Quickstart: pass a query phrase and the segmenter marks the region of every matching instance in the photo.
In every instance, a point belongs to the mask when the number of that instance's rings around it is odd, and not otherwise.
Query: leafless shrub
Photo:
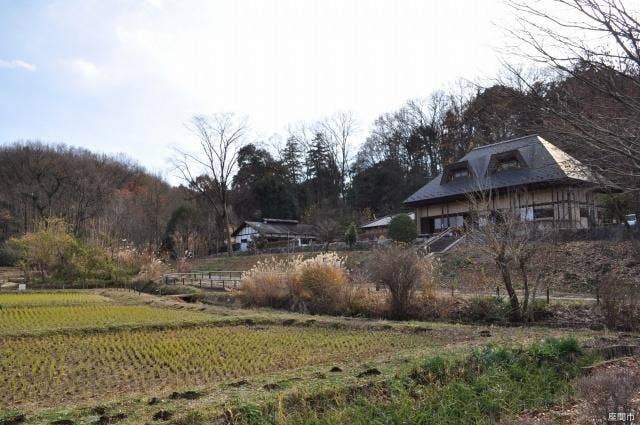
[[[343,287],[340,303],[341,314],[348,316],[352,316],[375,317],[379,318],[385,316],[386,304],[382,293],[375,291],[370,291],[371,283],[369,277],[360,271],[356,271],[349,274],[349,283]]]
[[[627,277],[610,273],[603,278],[600,283],[599,288],[601,300],[601,309],[604,316],[606,326],[610,329],[624,330],[628,331],[640,329],[640,288],[637,283]]]
[[[594,371],[590,375],[580,378],[577,384],[578,395],[587,403],[588,413],[594,419],[602,419],[607,420],[609,413],[618,412],[630,413],[634,408],[632,400],[640,388],[640,374],[635,370],[619,366],[606,369],[602,369]]]
[[[373,281],[388,288],[389,294],[390,313],[394,318],[403,319],[407,317],[415,290],[432,291],[436,274],[434,271],[436,266],[432,258],[420,257],[412,250],[393,245],[385,249],[381,249],[375,252],[369,264],[369,272]]]

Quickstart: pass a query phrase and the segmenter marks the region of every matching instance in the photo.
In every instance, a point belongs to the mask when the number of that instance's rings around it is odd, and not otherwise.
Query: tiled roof
[[[379,227],[384,227],[388,226],[391,220],[396,214],[391,214],[393,215],[388,215],[372,221],[366,224],[361,226],[362,229],[369,229]],[[413,220],[415,220],[415,213],[408,213],[407,215]]]
[[[547,141],[536,135],[532,135],[474,148],[457,162],[470,169],[471,175],[467,177],[460,177],[444,182],[442,173],[428,183],[404,201],[407,204],[434,203],[446,198],[456,198],[476,191],[546,183],[558,183],[562,182],[595,185],[602,183],[602,179],[577,160]],[[489,172],[489,163],[492,156],[509,152],[518,153],[524,163],[522,167],[493,172]]]
[[[300,224],[294,221],[288,221],[266,220],[262,222],[256,221],[247,221],[234,232],[235,236],[244,226],[250,226],[263,236],[289,236],[293,237],[297,236],[314,237],[318,235],[315,226],[307,224]]]

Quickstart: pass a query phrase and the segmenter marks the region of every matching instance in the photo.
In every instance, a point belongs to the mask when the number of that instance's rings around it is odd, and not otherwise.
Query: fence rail
[[[239,271],[194,271],[186,273],[171,273],[165,274],[162,278],[163,283],[167,284],[196,286],[204,288],[227,290],[234,289],[238,287],[243,272]]]

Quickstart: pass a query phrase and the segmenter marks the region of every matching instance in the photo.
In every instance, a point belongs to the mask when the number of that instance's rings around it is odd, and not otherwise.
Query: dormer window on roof
[[[441,183],[446,183],[455,180],[464,178],[471,177],[471,173],[468,162],[464,161],[465,162],[460,162],[449,165],[445,170],[443,174],[443,178]]]
[[[469,176],[469,172],[467,168],[459,168],[461,169],[452,170],[452,179],[455,179]]]
[[[517,169],[526,167],[527,165],[523,158],[521,154],[518,150],[512,150],[510,151],[494,154],[491,156],[487,170],[487,174],[494,174],[499,172],[513,169]]]

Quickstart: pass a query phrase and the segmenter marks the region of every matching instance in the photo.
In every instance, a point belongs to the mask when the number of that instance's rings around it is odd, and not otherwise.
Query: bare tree
[[[319,128],[326,136],[335,162],[340,172],[341,184],[341,194],[344,198],[345,192],[347,175],[352,154],[353,142],[353,137],[359,130],[359,125],[354,113],[350,111],[339,112],[323,120],[318,124]]]
[[[229,196],[232,179],[236,169],[238,150],[244,144],[248,129],[247,119],[230,113],[219,113],[209,116],[195,116],[187,126],[197,138],[199,145],[199,153],[192,153],[176,149],[177,155],[173,160],[174,167],[179,173],[181,178],[194,190],[200,193],[211,205],[224,228],[227,244],[227,250],[230,255],[233,249],[231,235]]]
[[[544,238],[546,231],[532,221],[533,218],[525,201],[521,205],[518,200],[526,200],[528,196],[525,190],[511,193],[500,194],[487,190],[480,190],[469,195],[468,200],[475,221],[468,233],[468,240],[481,251],[491,258],[499,273],[503,284],[507,292],[511,309],[511,320],[518,321],[528,317],[530,302],[535,298],[543,273],[536,273],[532,279],[531,263],[540,250],[539,244]],[[517,296],[516,285],[518,277],[523,290],[522,299]],[[494,209],[495,204],[500,204],[504,208]]]
[[[636,3],[619,0],[551,0],[545,3],[510,0],[509,4],[516,14],[518,26],[508,30],[517,42],[517,54],[552,67],[564,80],[555,85],[555,95],[546,105],[551,113],[565,125],[553,131],[566,138],[575,140],[576,148],[589,150],[590,165],[629,189],[639,190],[640,166],[640,9]],[[512,72],[526,80],[515,66],[509,66]]]

